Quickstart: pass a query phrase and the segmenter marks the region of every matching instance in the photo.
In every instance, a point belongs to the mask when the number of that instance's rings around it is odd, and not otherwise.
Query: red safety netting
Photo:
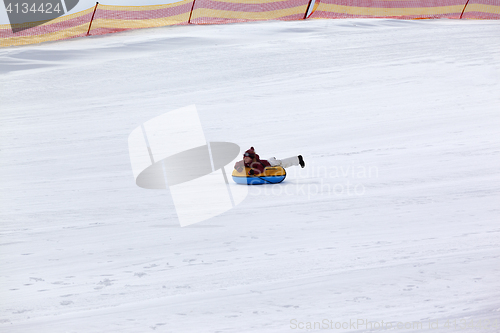
[[[466,7],[462,17],[464,19],[493,19],[497,20],[500,19],[500,0],[470,0]]]
[[[0,25],[0,46],[10,46],[17,45],[32,44],[46,41],[59,40],[84,36],[86,35],[93,12],[94,8],[89,9],[73,14],[64,16],[47,22],[42,24],[39,22],[31,22],[13,25],[17,28],[30,27],[15,33],[13,33],[11,25]]]
[[[397,0],[393,1],[375,0],[316,0],[313,12],[309,18],[383,18],[406,19],[435,19],[439,18],[460,19],[500,19],[500,0]]]
[[[156,27],[175,25],[183,25],[188,24],[189,17],[191,12],[193,0],[187,0],[166,5],[144,6],[116,6],[100,5],[97,7],[90,34],[93,35],[99,35],[133,29]]]
[[[267,20],[303,20],[310,0],[249,0],[245,1],[231,0],[196,0],[190,23],[199,24],[215,24]]]
[[[393,1],[375,0],[317,0],[310,18],[379,18],[412,19],[460,18],[461,13],[465,6],[467,0],[397,0]]]
[[[190,24],[216,24],[266,20],[303,20],[311,0],[186,0],[165,5],[143,6],[115,6],[101,5],[70,15],[66,15],[44,23],[38,22],[24,23],[15,27],[30,27],[13,34],[11,25],[0,25],[0,46],[8,46],[29,44],[73,38],[88,35],[99,35],[132,29]],[[500,0],[332,0],[316,0],[310,18],[374,18],[419,19],[451,18],[456,19],[500,19]]]

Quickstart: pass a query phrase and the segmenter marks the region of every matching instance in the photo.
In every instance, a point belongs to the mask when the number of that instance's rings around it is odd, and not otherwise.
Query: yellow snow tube
[[[263,173],[256,175],[249,175],[250,168],[246,167],[240,172],[235,169],[233,170],[232,177],[235,182],[239,184],[251,185],[270,184],[276,184],[282,182],[286,176],[286,172],[284,168],[280,166],[270,167],[265,168]]]

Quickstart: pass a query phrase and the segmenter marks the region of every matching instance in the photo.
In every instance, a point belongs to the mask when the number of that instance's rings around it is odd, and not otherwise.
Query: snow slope
[[[500,116],[500,21],[466,21],[323,20],[161,28],[0,50],[1,287],[0,332],[301,332],[316,322],[340,332],[383,332],[412,321],[404,332],[500,332],[499,124]],[[155,116],[194,103],[197,107],[207,140],[234,142],[244,149],[254,146],[262,157],[304,155],[306,169],[289,169],[287,180],[279,185],[253,187],[243,203],[218,217],[184,228],[180,228],[169,191],[143,190],[134,184],[126,141],[131,130]],[[451,325],[476,325],[463,331]]]

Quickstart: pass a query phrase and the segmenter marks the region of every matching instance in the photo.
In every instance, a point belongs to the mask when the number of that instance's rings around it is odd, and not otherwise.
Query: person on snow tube
[[[303,169],[305,167],[305,163],[301,155],[279,160],[274,157],[270,158],[267,160],[261,160],[258,154],[256,154],[253,146],[243,154],[243,160],[236,163],[234,167],[238,172],[242,172],[246,166],[247,167],[250,168],[249,175],[258,175],[264,172],[265,167],[272,166],[280,166],[286,168],[292,166],[296,166],[300,165]]]

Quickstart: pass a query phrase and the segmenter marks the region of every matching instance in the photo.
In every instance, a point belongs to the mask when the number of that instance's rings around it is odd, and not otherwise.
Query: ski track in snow
[[[290,321],[304,322],[367,320],[379,322],[439,321],[438,329],[416,328],[404,332],[449,332],[458,330],[444,327],[446,320],[467,321],[498,320],[498,328],[473,327],[465,332],[500,332],[499,240],[500,144],[498,139],[500,94],[500,21],[470,21],[321,20],[300,22],[277,22],[160,28],[22,47],[0,49],[1,246],[1,332],[296,332]],[[202,223],[180,229],[169,191],[143,190],[134,184],[127,147],[128,134],[143,122],[163,113],[192,104],[197,106],[207,140],[235,142],[244,149],[254,145],[261,157],[304,155],[306,169],[289,169],[286,181],[279,185],[251,187],[249,195],[238,207]],[[360,326],[332,331],[373,332],[391,331]]]

